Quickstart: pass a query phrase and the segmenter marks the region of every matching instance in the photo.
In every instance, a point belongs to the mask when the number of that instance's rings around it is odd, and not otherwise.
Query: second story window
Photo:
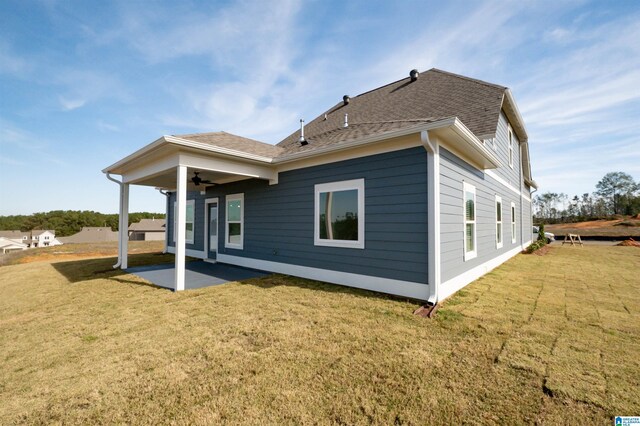
[[[511,128],[509,125],[508,132],[508,153],[509,159],[508,157],[509,162],[509,166],[512,168],[514,167],[514,150],[513,137],[513,133]]]

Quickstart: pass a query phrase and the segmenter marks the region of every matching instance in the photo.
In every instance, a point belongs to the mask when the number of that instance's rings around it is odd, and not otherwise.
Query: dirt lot
[[[588,237],[592,236],[599,237],[640,237],[640,219],[634,218],[623,218],[625,219],[607,220],[601,220],[573,223],[545,225],[545,230],[555,234],[557,239],[562,239],[567,233],[578,234],[582,237]]]

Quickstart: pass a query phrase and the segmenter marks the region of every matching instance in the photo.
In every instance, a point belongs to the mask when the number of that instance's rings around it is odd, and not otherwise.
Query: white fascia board
[[[199,142],[192,141],[172,136],[164,135],[162,137],[138,150],[126,157],[102,170],[103,173],[109,173],[120,174],[113,171],[121,168],[131,162],[164,145],[171,145],[215,153],[232,157],[245,159],[265,163],[271,163],[273,158],[243,152],[226,148],[219,147]]]
[[[513,111],[514,112],[519,125],[520,125],[525,135],[524,142],[528,141],[528,133],[522,116],[516,103],[511,90],[507,88],[505,91],[505,96]],[[504,103],[504,98],[503,101]]]
[[[147,145],[115,163],[102,170],[103,173],[107,173],[120,174],[113,171],[120,168],[126,164],[140,157],[153,150],[166,143],[164,136]]]
[[[273,158],[248,153],[241,151],[215,146],[200,142],[192,141],[172,136],[162,136],[166,141],[183,147],[187,147],[230,156],[252,160],[265,163],[269,163],[273,162]]]

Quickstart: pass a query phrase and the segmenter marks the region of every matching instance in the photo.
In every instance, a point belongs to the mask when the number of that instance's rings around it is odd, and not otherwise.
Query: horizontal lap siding
[[[519,222],[520,214],[520,196],[515,193],[482,172],[476,169],[445,149],[441,147],[440,175],[441,205],[440,209],[441,227],[441,278],[444,282],[507,251],[512,249],[521,243],[522,228]],[[463,181],[476,187],[476,228],[477,258],[464,262],[464,232]],[[496,194],[502,198],[503,208],[503,248],[496,249],[496,241],[495,198]],[[511,243],[511,222],[510,205],[512,201],[516,204],[516,243]]]
[[[520,170],[521,166],[519,141],[514,131],[512,132],[513,138],[514,153],[513,162],[513,168],[509,167],[508,140],[508,121],[504,113],[501,111],[496,132],[497,155],[501,162],[500,167],[494,170],[498,175],[516,188],[520,188]]]
[[[252,179],[209,188],[205,197],[190,191],[189,198],[200,199],[203,207],[204,198],[220,197],[220,253],[243,257],[413,282],[427,283],[427,157],[423,147],[404,150],[280,173],[278,185],[270,185],[265,181]],[[314,246],[314,184],[365,178],[365,249]],[[225,194],[244,193],[245,207],[244,250],[229,249],[224,246]],[[197,226],[201,221],[204,225],[203,209],[196,200],[196,236],[197,240],[203,240],[204,227]]]

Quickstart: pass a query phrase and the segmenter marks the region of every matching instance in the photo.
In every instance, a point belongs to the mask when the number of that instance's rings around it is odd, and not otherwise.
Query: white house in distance
[[[4,237],[0,237],[0,253],[5,254],[14,251],[18,251],[25,250],[28,248],[26,244],[22,243],[20,239],[9,239]]]
[[[10,230],[8,231],[0,231],[0,237],[25,245],[28,248],[32,248],[54,246],[63,244],[55,236],[55,231],[51,230],[34,230],[28,231]]]

